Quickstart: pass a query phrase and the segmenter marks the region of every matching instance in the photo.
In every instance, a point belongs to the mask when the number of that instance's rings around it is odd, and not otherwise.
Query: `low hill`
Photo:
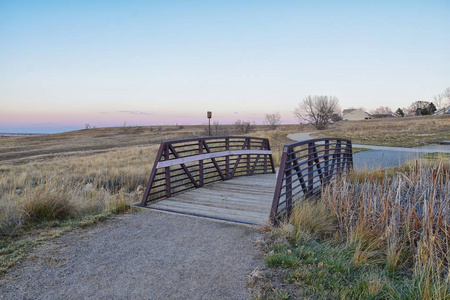
[[[207,127],[203,125],[193,125],[189,126],[175,125],[173,126],[147,126],[125,127],[115,127],[88,129],[67,132],[55,134],[28,136],[4,136],[0,137],[0,162],[11,164],[21,164],[32,161],[49,159],[59,156],[68,156],[78,154],[97,153],[106,152],[113,149],[136,146],[146,146],[158,144],[163,141],[204,136],[208,135]],[[241,135],[233,125],[220,125],[216,133],[216,129],[211,125],[211,129],[214,135]],[[258,125],[253,128],[251,135],[256,132],[268,130],[268,126]],[[294,125],[282,125],[281,129],[294,131],[298,130],[298,126]]]

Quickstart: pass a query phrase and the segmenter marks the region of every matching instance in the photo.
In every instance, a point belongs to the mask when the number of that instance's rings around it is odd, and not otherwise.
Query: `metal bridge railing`
[[[193,188],[198,188],[211,182],[228,180],[238,176],[245,176],[257,174],[275,173],[274,165],[269,140],[265,138],[229,136],[223,137],[198,138],[170,141],[161,143],[146,189],[141,202],[141,206],[145,206],[150,202],[170,197],[174,194]]]
[[[290,216],[294,204],[297,199],[308,198],[320,194],[323,185],[329,183],[331,179],[340,174],[345,174],[353,167],[352,146],[351,141],[346,139],[330,138],[318,138],[290,144],[284,146],[280,167],[277,178],[277,182],[270,216],[272,223],[276,223],[281,216]]]

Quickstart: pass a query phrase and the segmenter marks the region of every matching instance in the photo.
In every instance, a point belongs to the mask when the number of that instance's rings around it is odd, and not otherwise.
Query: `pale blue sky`
[[[430,100],[450,85],[450,1],[126,1],[14,1],[0,0],[0,132],[49,132],[82,128],[86,122],[96,126],[141,125],[156,124],[199,124],[205,122],[205,112],[212,109],[215,120],[228,124],[236,119],[253,120],[260,124],[265,113],[280,112],[285,123],[295,122],[291,111],[307,95],[334,95],[338,97],[342,108],[362,106],[369,110],[379,106],[404,107],[417,100]]]

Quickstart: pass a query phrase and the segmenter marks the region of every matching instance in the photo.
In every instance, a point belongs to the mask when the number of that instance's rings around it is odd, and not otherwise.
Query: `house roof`
[[[350,113],[358,109],[344,109],[343,112],[343,114]]]
[[[370,115],[369,113],[365,112],[361,109],[344,109],[343,112],[343,114],[346,114],[351,113],[355,111],[359,111],[363,112],[368,115]]]

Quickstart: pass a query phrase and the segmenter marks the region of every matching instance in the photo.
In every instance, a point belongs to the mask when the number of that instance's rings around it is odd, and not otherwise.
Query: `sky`
[[[308,95],[330,95],[338,97],[341,108],[362,107],[369,111],[380,106],[388,106],[395,110],[419,100],[429,101],[450,86],[450,1],[262,1],[113,1],[42,1],[0,0],[0,132],[51,133],[85,128],[85,124],[98,127],[128,125],[201,124],[207,122],[206,111],[213,111],[213,120],[227,125],[239,119],[262,123],[265,114],[279,112],[284,123],[294,123],[293,109]]]

